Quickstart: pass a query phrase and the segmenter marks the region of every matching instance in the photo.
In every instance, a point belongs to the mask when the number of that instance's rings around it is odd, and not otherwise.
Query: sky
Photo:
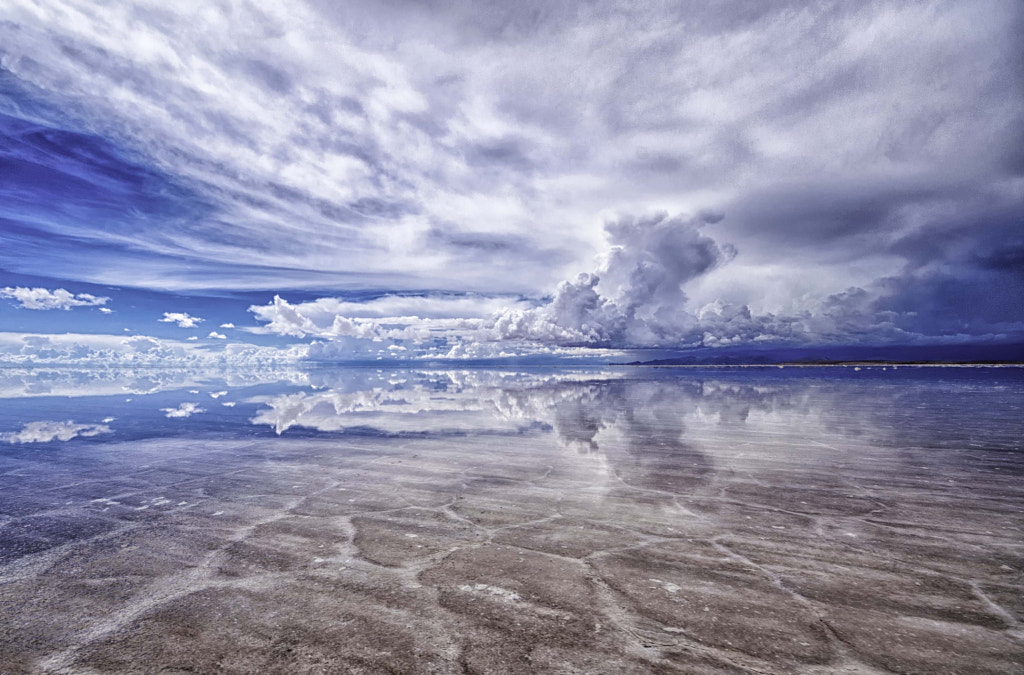
[[[11,0],[0,9],[0,363],[277,363],[281,362],[546,359],[586,362],[680,353],[834,346],[1024,344],[1024,6],[1011,0],[960,2],[432,2],[128,2]]]

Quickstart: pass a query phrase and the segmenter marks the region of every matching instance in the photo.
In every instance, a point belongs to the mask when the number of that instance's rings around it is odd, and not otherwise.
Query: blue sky
[[[1011,2],[717,3],[529,2],[167,3],[14,0],[0,15],[0,363],[361,360],[528,358],[614,360],[636,353],[806,346],[1024,343],[1024,79],[1021,7]]]

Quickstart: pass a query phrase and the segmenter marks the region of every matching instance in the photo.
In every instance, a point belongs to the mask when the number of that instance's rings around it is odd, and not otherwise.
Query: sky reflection
[[[8,443],[105,442],[178,435],[247,436],[415,435],[530,434],[552,437],[565,449],[584,454],[635,446],[670,447],[716,436],[732,443],[766,442],[796,434],[827,446],[831,439],[855,439],[876,445],[897,446],[911,433],[917,443],[970,445],[982,438],[987,446],[1011,447],[1013,435],[1021,430],[1018,400],[1024,386],[1021,369],[745,369],[465,370],[401,370],[350,368],[237,372],[193,372],[156,369],[119,370],[15,369],[0,371],[0,441]]]
[[[848,633],[863,658],[928,660],[928,668],[886,667],[893,672],[968,672],[981,653],[1000,654],[999,666],[1020,661],[1009,612],[1020,596],[1021,478],[1024,474],[1024,372],[1020,369],[821,369],[395,370],[356,368],[273,373],[7,372],[0,409],[0,577],[18,613],[0,616],[0,633],[16,636],[15,654],[55,653],[69,661],[93,659],[97,634],[113,654],[140,662],[151,646],[198,624],[204,635],[218,635],[228,612],[247,635],[284,635],[296,625],[312,631],[306,642],[319,645],[334,628],[311,625],[326,611],[392,616],[396,599],[412,614],[467,635],[455,615],[477,621],[482,611],[506,611],[491,645],[526,621],[540,621],[530,644],[564,630],[569,615],[600,637],[614,622],[590,584],[604,584],[625,598],[613,611],[639,627],[656,621],[724,649],[775,661],[828,662],[838,670],[821,617]],[[894,652],[876,636],[903,630],[913,624],[913,649]],[[764,616],[789,652],[763,651]],[[214,595],[224,603],[212,622],[197,608]],[[297,612],[287,627],[260,623],[281,610]],[[58,626],[39,648],[36,625]],[[380,633],[373,623],[361,629],[376,646]],[[765,568],[785,581],[786,592],[763,574]],[[930,667],[957,658],[951,670]],[[82,606],[100,608],[83,620]]]

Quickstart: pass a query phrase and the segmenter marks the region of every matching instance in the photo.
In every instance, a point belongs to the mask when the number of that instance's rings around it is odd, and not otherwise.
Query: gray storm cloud
[[[666,348],[768,345],[927,343],[960,342],[972,339],[997,340],[1022,329],[1011,313],[996,316],[1000,323],[978,325],[989,333],[955,331],[956,318],[921,317],[914,308],[927,302],[918,296],[939,294],[949,279],[921,274],[910,266],[901,275],[885,277],[865,287],[851,286],[839,292],[805,297],[801,307],[791,312],[755,312],[749,305],[717,299],[698,305],[687,295],[687,287],[730,265],[740,252],[729,243],[719,243],[710,233],[723,219],[723,215],[671,216],[662,212],[637,216],[623,216],[606,221],[607,248],[594,269],[560,283],[548,300],[532,303],[491,298],[439,297],[386,297],[363,303],[324,298],[294,305],[277,295],[272,303],[249,308],[266,325],[258,331],[323,339],[311,346],[310,356],[325,359],[379,355],[397,359],[424,357],[479,358],[545,353],[562,348]],[[960,293],[977,292],[968,282],[959,281]],[[386,310],[401,310],[404,314],[389,316]]]
[[[467,304],[456,298],[386,298],[362,304],[327,298],[295,305],[278,296],[273,303],[249,308],[266,325],[262,331],[301,337],[311,336],[336,342],[335,348],[317,347],[316,352],[325,357],[357,354],[359,341],[390,344],[392,358],[398,345],[409,343],[421,346],[407,356],[422,355],[425,345],[448,350],[435,353],[452,357],[486,357],[536,351],[537,346],[630,348],[641,347],[719,346],[757,340],[783,341],[843,333],[844,326],[827,327],[833,302],[815,316],[779,318],[773,315],[753,315],[747,305],[734,305],[716,301],[694,310],[684,290],[687,284],[730,262],[738,253],[732,245],[719,243],[705,232],[707,225],[721,220],[721,215],[671,216],[663,212],[638,216],[622,216],[605,222],[608,247],[595,269],[560,283],[550,299],[531,306],[522,302],[495,310],[495,302]],[[380,310],[387,307],[404,309],[406,315],[382,316]],[[449,309],[447,318],[424,316]],[[462,317],[450,315],[457,307],[463,309]]]
[[[528,343],[619,347],[642,346],[673,346],[701,339],[700,320],[689,310],[684,285],[729,261],[737,253],[731,245],[721,245],[702,231],[707,221],[719,220],[719,216],[671,217],[663,212],[641,216],[623,216],[604,223],[609,248],[596,269],[560,283],[551,299],[533,307],[521,302],[502,308],[479,301],[468,306],[464,299],[406,298],[402,303],[391,297],[361,305],[329,298],[293,305],[278,296],[271,305],[251,307],[258,319],[267,322],[265,331],[301,337],[351,338],[381,342],[385,340],[423,342],[440,339],[456,347],[464,343]],[[463,316],[427,317],[422,310],[434,313],[442,309],[463,310]],[[383,306],[406,309],[407,315],[381,316],[378,309]]]
[[[605,223],[610,248],[596,272],[580,274],[575,280],[562,282],[550,303],[537,308],[503,312],[494,322],[493,329],[499,339],[517,339],[563,343],[593,343],[620,346],[645,346],[676,345],[686,341],[697,325],[694,316],[686,310],[687,298],[682,286],[734,257],[735,249],[728,245],[721,246],[700,230],[704,220],[699,218],[669,217],[665,212],[641,217],[622,217]]]

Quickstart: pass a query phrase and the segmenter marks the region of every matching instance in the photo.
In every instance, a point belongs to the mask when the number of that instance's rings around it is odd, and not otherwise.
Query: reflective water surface
[[[1022,369],[876,368],[526,370],[429,371],[360,369],[225,373],[148,370],[0,370],[0,673],[647,673],[1009,673],[1024,669],[1024,377]]]

